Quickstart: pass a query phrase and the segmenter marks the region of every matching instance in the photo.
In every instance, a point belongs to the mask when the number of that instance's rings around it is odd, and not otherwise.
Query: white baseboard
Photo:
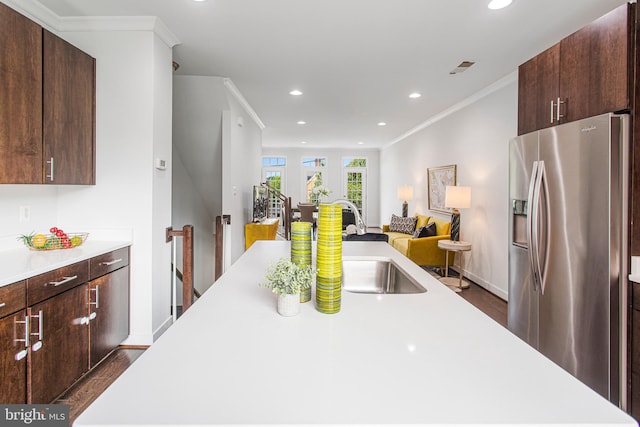
[[[497,296],[505,301],[508,301],[508,295],[505,291],[489,282],[474,274],[464,269],[463,277],[467,277],[475,283]],[[453,270],[459,273],[459,267],[452,267]]]
[[[130,335],[123,341],[122,345],[137,346],[149,346],[154,342],[152,334],[140,334],[138,335]]]
[[[155,342],[173,323],[173,319],[171,315],[154,331],[153,336],[153,341]]]

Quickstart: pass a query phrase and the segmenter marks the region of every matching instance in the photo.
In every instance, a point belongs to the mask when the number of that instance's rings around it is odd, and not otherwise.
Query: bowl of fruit
[[[22,240],[25,245],[31,250],[38,251],[62,249],[70,249],[82,245],[88,237],[88,233],[83,232],[71,233],[67,233],[56,227],[52,227],[49,231],[49,233],[33,233],[19,236],[19,240]]]

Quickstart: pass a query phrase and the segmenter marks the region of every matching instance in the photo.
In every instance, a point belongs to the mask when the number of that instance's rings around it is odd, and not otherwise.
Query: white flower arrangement
[[[261,285],[271,289],[274,294],[296,294],[310,287],[315,277],[315,270],[310,266],[300,266],[289,259],[281,258],[275,264],[272,262],[269,267],[265,276],[267,282]]]

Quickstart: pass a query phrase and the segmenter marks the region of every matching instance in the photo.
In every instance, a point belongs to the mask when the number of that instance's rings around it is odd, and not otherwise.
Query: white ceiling
[[[263,146],[376,148],[388,144],[432,117],[515,71],[518,65],[589,22],[621,4],[626,0],[516,0],[506,9],[495,11],[487,9],[488,0],[210,0],[203,2],[188,0],[37,0],[59,16],[158,16],[182,42],[174,48],[174,60],[180,64],[177,74],[223,76],[231,79],[266,126],[263,138]],[[475,65],[463,74],[449,75],[450,71],[464,60],[476,61]],[[296,98],[287,93],[295,87],[305,94]],[[409,99],[408,94],[415,91],[423,93],[420,99]],[[299,120],[306,120],[304,127],[295,123]],[[386,122],[388,126],[377,126],[380,121]]]

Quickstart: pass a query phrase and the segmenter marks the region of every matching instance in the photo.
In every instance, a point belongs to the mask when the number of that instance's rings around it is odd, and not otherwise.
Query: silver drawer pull
[[[78,278],[77,274],[73,276],[63,276],[63,280],[57,282],[53,281],[48,283],[48,285],[52,285],[55,287],[62,285],[71,281]]]
[[[106,262],[101,262],[100,265],[109,266],[115,264],[119,262],[122,262],[122,258],[120,258],[118,259]]]
[[[6,305],[6,303],[0,303],[0,308],[7,306]]]

